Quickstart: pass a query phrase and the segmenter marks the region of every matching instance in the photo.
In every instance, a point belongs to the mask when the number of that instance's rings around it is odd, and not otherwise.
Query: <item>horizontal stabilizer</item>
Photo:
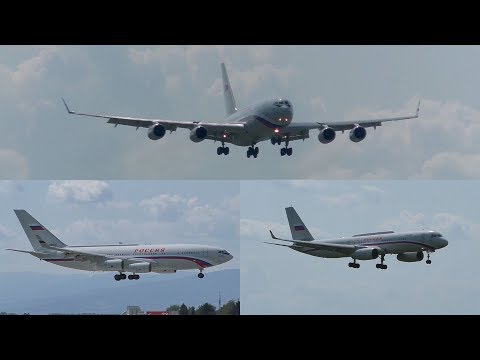
[[[289,245],[280,244],[269,242],[264,242],[264,243],[273,245],[287,247],[292,247]]]
[[[11,249],[9,248],[7,249],[6,250],[18,252],[27,253],[33,255],[34,255],[37,253],[33,251],[20,250],[18,249]]]

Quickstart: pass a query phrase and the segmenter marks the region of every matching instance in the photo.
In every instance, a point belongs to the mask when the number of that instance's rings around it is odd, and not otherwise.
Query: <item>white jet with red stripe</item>
[[[178,270],[199,270],[198,277],[204,278],[203,269],[222,264],[232,259],[232,255],[224,249],[214,246],[191,244],[125,245],[72,246],[67,245],[61,241],[25,210],[14,210],[17,217],[35,251],[7,249],[13,251],[28,253],[44,261],[70,268],[88,271],[108,271],[119,272],[113,277],[118,281],[126,279],[129,272],[128,279],[133,280],[139,279],[139,273],[153,272],[158,273],[174,273]]]
[[[430,254],[431,253],[448,245],[448,241],[438,231],[422,231],[398,233],[391,231],[378,232],[359,234],[348,237],[329,239],[321,241],[315,240],[293,207],[286,207],[286,212],[292,236],[292,240],[277,238],[270,229],[271,237],[276,240],[293,243],[289,245],[267,242],[266,243],[274,245],[288,247],[292,249],[309,255],[326,258],[338,258],[349,257],[354,260],[347,265],[352,268],[361,267],[357,260],[372,260],[380,257],[381,262],[375,266],[380,269],[387,269],[384,259],[386,254],[397,254],[397,260],[404,262],[415,262],[423,260],[425,251],[427,255],[426,263],[431,265]]]

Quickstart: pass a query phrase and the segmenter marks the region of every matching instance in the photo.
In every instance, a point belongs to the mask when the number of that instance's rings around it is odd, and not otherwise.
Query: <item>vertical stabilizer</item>
[[[16,215],[35,251],[44,251],[45,249],[44,245],[54,246],[55,247],[65,247],[66,245],[57,238],[26,211],[24,210],[14,210]]]
[[[237,110],[233,93],[228,76],[225,65],[224,63],[221,63],[223,89],[225,106],[226,114],[228,116],[232,114],[237,111]]]
[[[297,240],[310,241],[314,240],[314,239],[305,225],[293,207],[285,208],[293,240]]]

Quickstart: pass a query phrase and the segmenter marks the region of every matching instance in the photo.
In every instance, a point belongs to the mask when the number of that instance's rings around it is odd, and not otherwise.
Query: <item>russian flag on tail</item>
[[[31,230],[35,231],[36,230],[44,230],[44,228],[42,226],[38,225],[30,225]]]
[[[295,226],[294,227],[295,231],[301,231],[305,230],[304,226],[302,225],[297,225]]]

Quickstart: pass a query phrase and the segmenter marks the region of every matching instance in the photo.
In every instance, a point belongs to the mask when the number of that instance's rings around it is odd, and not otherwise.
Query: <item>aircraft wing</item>
[[[62,100],[66,108],[68,113],[81,116],[95,117],[99,118],[108,119],[107,123],[114,124],[115,126],[119,125],[123,125],[135,127],[149,128],[151,125],[160,124],[164,126],[166,130],[174,131],[178,128],[195,129],[198,125],[206,128],[209,135],[206,137],[213,140],[219,140],[224,134],[227,135],[235,134],[244,132],[244,123],[218,123],[210,122],[188,121],[178,121],[163,119],[157,119],[139,118],[109,115],[85,113],[81,113],[70,110],[63,97]]]
[[[324,122],[292,123],[288,126],[279,130],[278,134],[282,136],[288,136],[290,141],[309,138],[309,130],[317,129],[321,130],[327,127],[331,128],[335,131],[343,131],[352,129],[357,126],[361,126],[365,128],[381,126],[383,122],[395,121],[418,118],[419,116],[420,100],[414,115],[398,117],[386,118],[369,119],[335,122]]]
[[[298,245],[312,248],[320,250],[327,250],[336,251],[348,255],[352,254],[355,251],[360,248],[364,248],[364,246],[350,245],[340,244],[321,242],[307,241],[288,239],[282,239],[275,236],[271,230],[270,231],[271,237],[276,240],[293,242],[293,245]]]
[[[54,250],[62,252],[65,256],[70,257],[74,257],[78,260],[85,261],[104,261],[108,259],[115,259],[119,257],[111,257],[106,255],[87,252],[81,251],[73,250],[70,248],[65,248],[52,246],[44,244],[42,244],[43,247]]]

